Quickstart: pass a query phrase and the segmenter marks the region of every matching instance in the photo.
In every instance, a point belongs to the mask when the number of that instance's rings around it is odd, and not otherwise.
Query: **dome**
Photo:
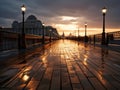
[[[38,19],[33,15],[32,15],[28,16],[29,17],[25,20],[28,21],[36,21]]]
[[[13,21],[13,24],[18,24],[18,21]]]
[[[18,21],[13,21],[12,26],[12,28],[16,27],[20,26],[19,25]]]

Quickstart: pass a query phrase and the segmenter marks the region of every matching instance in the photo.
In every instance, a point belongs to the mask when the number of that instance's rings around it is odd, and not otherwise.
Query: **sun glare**
[[[70,20],[77,20],[77,18],[75,17],[65,16],[63,16],[61,17],[63,21]]]
[[[56,24],[57,25],[55,26],[61,30],[76,30],[77,28],[78,27],[74,24]]]
[[[67,36],[71,34],[71,35],[78,36],[78,28],[79,30],[79,34],[80,36],[84,36],[85,34],[85,28],[84,23],[81,23],[87,20],[86,19],[85,17],[79,17],[65,16],[58,16],[59,20],[57,20],[61,22],[54,24],[52,25],[57,28],[60,35],[64,34],[63,33],[63,31],[66,36]],[[96,28],[92,26],[90,26],[92,25],[88,23],[87,31],[87,35],[101,34],[102,32],[102,27],[98,28],[96,26]],[[120,30],[114,29],[106,28],[106,32],[109,32],[118,31]]]

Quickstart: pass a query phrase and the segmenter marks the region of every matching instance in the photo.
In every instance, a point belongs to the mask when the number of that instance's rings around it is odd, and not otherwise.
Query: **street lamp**
[[[78,28],[78,42],[79,40],[79,26]]]
[[[102,8],[103,18],[103,29],[102,36],[102,40],[101,44],[104,45],[105,45],[105,15],[107,11],[107,8],[103,7],[105,8]]]
[[[87,42],[87,23],[85,23],[85,42]]]
[[[19,48],[23,49],[26,49],[26,43],[25,36],[24,23],[24,17],[26,9],[26,8],[23,4],[21,7],[22,15],[23,19],[22,17],[22,30],[21,41],[22,39],[21,43],[21,47]]]
[[[45,42],[44,39],[45,41],[44,29],[45,29],[44,26],[44,22],[42,25],[42,44],[46,43]]]
[[[51,41],[51,34],[52,30],[50,28],[49,32],[50,30],[50,43]]]

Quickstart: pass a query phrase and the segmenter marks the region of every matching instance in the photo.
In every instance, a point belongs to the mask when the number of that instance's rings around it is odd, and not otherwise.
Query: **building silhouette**
[[[42,34],[43,27],[42,22],[35,17],[34,15],[29,15],[31,16],[28,16],[24,23],[25,25],[24,24],[25,28],[25,34],[31,34],[38,35],[42,36],[43,32]],[[44,26],[44,34],[45,36],[49,36],[50,34],[50,30],[52,34],[53,33],[52,35],[55,36],[55,35],[59,35],[56,28],[54,28],[51,26]],[[22,29],[22,22],[14,21],[12,24],[12,31],[17,33],[21,33]]]
[[[24,24],[25,28],[24,26],[25,30],[25,36],[27,47],[32,47],[32,46],[41,44],[41,42],[43,34],[43,30],[44,30],[45,40],[47,42],[48,42],[50,38],[54,40],[59,38],[59,33],[58,35],[57,29],[51,26],[44,26],[44,29],[42,23],[42,22],[35,17],[34,15],[29,15],[31,16],[28,16],[24,23],[25,25]],[[20,37],[19,36],[22,32],[22,22],[14,21],[13,22],[10,28],[0,27],[0,51],[11,50],[13,50],[18,49],[19,45],[19,41]]]
[[[24,24],[25,28],[25,32],[26,34],[30,34],[41,35],[42,33],[42,22],[35,17],[34,15],[30,15],[30,17],[29,15],[24,23],[25,25]],[[22,22],[14,21],[12,24],[13,31],[16,32],[21,33],[22,29]]]

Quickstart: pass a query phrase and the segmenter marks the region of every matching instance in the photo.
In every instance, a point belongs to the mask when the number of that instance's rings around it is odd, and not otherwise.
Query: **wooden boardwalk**
[[[107,90],[120,90],[120,53],[99,48],[88,45],[86,45],[72,41],[64,40],[59,40],[52,44],[50,44],[46,46],[41,50],[40,49],[36,49],[31,55],[27,54],[21,57],[15,58],[16,59],[23,60],[27,61],[25,63],[21,63],[13,65],[10,65],[5,71],[5,72],[0,73],[0,90]]]

